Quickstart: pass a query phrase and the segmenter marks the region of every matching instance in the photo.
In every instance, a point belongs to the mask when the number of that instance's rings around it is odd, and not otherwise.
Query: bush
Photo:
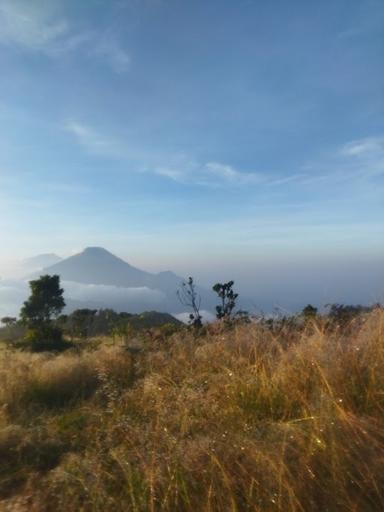
[[[24,348],[26,348],[34,352],[53,351],[60,352],[68,349],[74,346],[73,343],[64,340],[61,329],[49,324],[38,327],[40,328],[29,328],[24,339],[24,343],[18,345]]]

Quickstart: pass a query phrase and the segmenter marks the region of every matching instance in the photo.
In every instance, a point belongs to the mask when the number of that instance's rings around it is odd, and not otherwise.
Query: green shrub
[[[24,343],[19,344],[20,347],[28,349],[34,352],[53,351],[60,352],[68,349],[74,346],[73,343],[64,340],[61,329],[49,324],[47,324],[42,326],[29,328],[24,339]]]

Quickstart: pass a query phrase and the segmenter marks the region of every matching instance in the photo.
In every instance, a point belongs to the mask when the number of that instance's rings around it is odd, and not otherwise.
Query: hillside
[[[381,309],[359,317],[347,326],[335,326],[331,329],[320,321],[299,327],[282,324],[277,332],[264,325],[211,325],[200,337],[185,327],[169,337],[164,333],[139,340],[134,336],[131,341],[133,350],[104,345],[95,350],[51,356],[5,351],[0,351],[0,509],[22,512],[102,512],[150,511],[181,512],[275,512],[382,512],[384,508],[384,317]]]

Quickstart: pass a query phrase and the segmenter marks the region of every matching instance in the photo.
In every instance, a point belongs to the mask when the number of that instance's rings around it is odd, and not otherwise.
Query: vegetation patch
[[[133,331],[126,347],[111,347],[101,344],[98,349],[71,351],[57,355],[3,350],[0,361],[0,394],[1,416],[0,453],[0,495],[5,509],[16,503],[27,503],[25,510],[40,511],[193,511],[260,511],[300,512],[310,510],[378,512],[384,509],[384,350],[383,311],[378,309],[356,318],[343,330],[310,312],[304,323],[248,323],[226,320],[196,330],[194,326],[157,337],[149,333],[137,347],[138,338]]]

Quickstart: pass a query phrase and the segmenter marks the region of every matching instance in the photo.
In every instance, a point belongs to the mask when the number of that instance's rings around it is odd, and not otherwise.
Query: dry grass
[[[2,407],[0,443],[0,510],[61,511],[203,511],[286,511],[384,511],[384,313],[377,311],[359,322],[346,337],[311,325],[306,331],[274,334],[260,326],[238,326],[231,331],[215,326],[202,338],[195,339],[192,334],[177,334],[164,343],[154,342],[134,356],[119,348],[102,348],[90,353],[50,356],[3,352],[0,361],[0,403]]]

